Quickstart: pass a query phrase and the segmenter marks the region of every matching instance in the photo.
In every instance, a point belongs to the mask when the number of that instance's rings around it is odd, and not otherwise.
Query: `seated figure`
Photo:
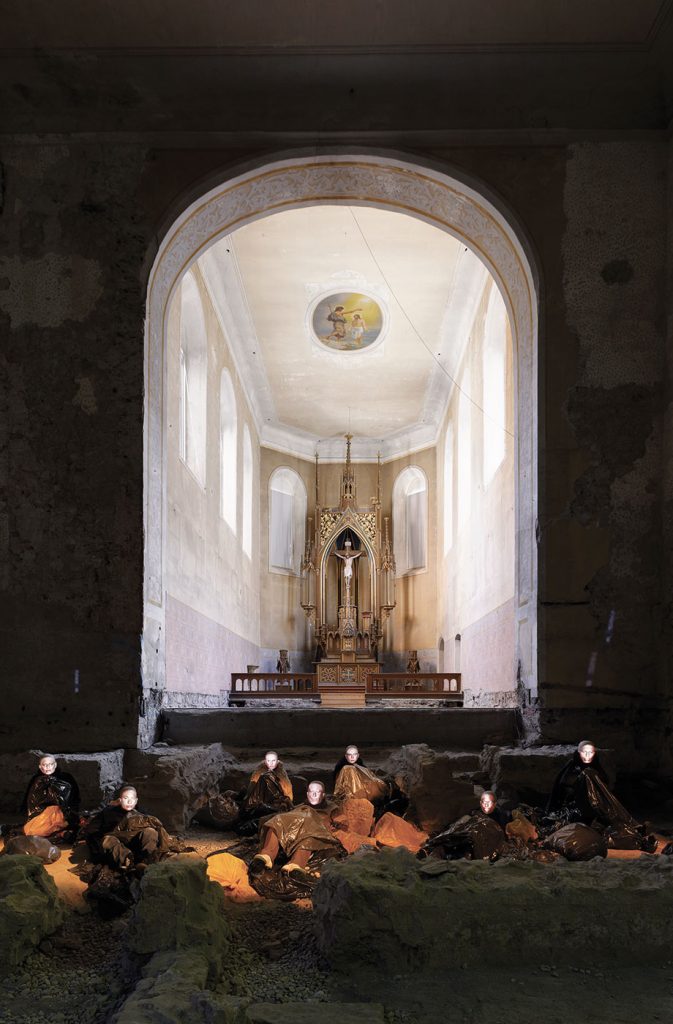
[[[260,874],[266,869],[272,868],[281,849],[289,861],[280,869],[299,881],[308,881],[311,877],[306,869],[315,853],[328,851],[336,853],[341,850],[341,845],[331,830],[331,806],[326,802],[324,785],[318,781],[313,781],[308,784],[306,802],[290,810],[263,819],[260,824],[261,844],[260,850],[252,859],[249,869],[251,876]]]
[[[90,848],[93,859],[117,869],[128,869],[163,859],[171,850],[171,838],[156,817],[146,814],[138,808],[138,794],[134,786],[124,786],[119,792],[119,797],[93,817],[84,828],[83,834]]]
[[[38,770],[30,779],[21,808],[28,818],[23,827],[23,833],[28,836],[67,838],[68,833],[76,829],[78,823],[79,801],[79,790],[74,777],[68,773],[59,771],[56,760],[51,754],[46,754],[39,759]]]
[[[247,819],[269,813],[274,810],[289,810],[293,804],[293,793],[292,784],[283,765],[275,751],[268,751],[265,755],[264,760],[254,769],[241,804],[241,816]]]
[[[505,831],[507,826],[512,820],[512,815],[498,806],[496,796],[492,791],[486,790],[481,794],[479,803],[480,803],[479,813],[496,822]]]
[[[341,800],[351,798],[366,799],[374,803],[380,803],[388,798],[390,794],[390,787],[385,781],[379,778],[369,769],[365,765],[360,756],[357,746],[349,745],[346,749],[344,757],[335,765],[334,774],[334,799]]]
[[[609,789],[607,776],[602,766],[594,744],[589,740],[581,740],[573,756],[563,767],[556,777],[546,809],[547,814],[571,822],[579,822],[604,830],[609,845],[618,848],[633,848],[649,850],[656,848],[656,838],[647,834],[646,828],[637,822]]]

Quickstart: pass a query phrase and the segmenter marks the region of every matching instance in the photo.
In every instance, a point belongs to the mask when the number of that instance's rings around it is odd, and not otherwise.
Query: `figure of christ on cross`
[[[364,553],[361,551],[353,551],[350,539],[346,539],[343,552],[335,551],[336,556],[344,561],[343,573],[346,590],[346,607],[351,607],[351,602],[350,598],[352,575],[353,577],[353,562]]]

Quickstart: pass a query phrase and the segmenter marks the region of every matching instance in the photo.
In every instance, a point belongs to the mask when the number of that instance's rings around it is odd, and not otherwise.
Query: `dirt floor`
[[[611,970],[596,951],[595,960],[583,959],[570,968],[547,965],[500,970],[486,963],[477,971],[453,962],[449,948],[442,976],[423,976],[422,967],[412,976],[369,977],[365,992],[348,979],[331,973],[318,949],[310,900],[290,904],[264,901],[229,906],[238,937],[236,956],[227,971],[237,994],[268,1002],[343,1002],[366,1001],[384,1004],[389,1024],[512,1024],[586,1024],[632,1024],[637,1021],[673,1022],[673,960],[644,970],[640,968]],[[85,886],[73,870],[82,853],[65,848],[58,862],[47,867],[68,907],[63,929],[43,942],[12,976],[3,979],[0,1024],[106,1024],[135,981],[135,970],[124,951],[128,914],[113,921],[102,921],[83,897]],[[255,840],[241,840],[235,836],[195,826],[179,838],[202,857],[221,849],[246,857],[255,847]]]

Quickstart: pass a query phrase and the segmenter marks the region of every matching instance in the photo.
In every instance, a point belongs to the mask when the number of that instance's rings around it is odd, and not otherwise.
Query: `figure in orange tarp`
[[[241,816],[247,818],[277,810],[289,810],[293,804],[293,790],[291,781],[283,765],[275,751],[268,751],[265,755],[264,759],[252,772],[248,786],[242,801]]]
[[[288,874],[291,879],[306,884],[315,880],[307,869],[317,853],[333,855],[342,852],[342,846],[331,830],[331,818],[332,806],[326,801],[324,785],[318,781],[311,781],[308,786],[306,803],[299,805],[291,810],[265,818],[260,823],[261,848],[250,863],[249,872],[251,879],[271,868],[282,850],[288,861],[281,868],[281,872]]]
[[[28,816],[23,828],[24,835],[68,839],[78,824],[79,800],[79,789],[73,776],[68,773],[59,771],[55,757],[47,753],[40,758],[37,771],[29,782],[21,809]]]
[[[375,804],[380,804],[390,797],[390,788],[387,782],[378,777],[362,762],[357,745],[349,745],[346,749],[344,757],[335,765],[334,774],[334,800],[342,800],[351,798],[366,799]]]

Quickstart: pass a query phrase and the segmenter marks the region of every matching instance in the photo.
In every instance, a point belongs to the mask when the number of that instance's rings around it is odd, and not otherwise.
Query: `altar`
[[[389,534],[389,519],[381,514],[380,457],[376,493],[365,506],[358,503],[354,468],[351,459],[351,435],[347,433],[345,461],[341,478],[340,497],[338,506],[323,506],[320,500],[319,462],[316,454],[316,482],[314,515],[308,519],[309,528],[302,568],[302,606],[313,629],[315,644],[315,673],[318,687],[324,702],[334,690],[360,692],[364,698],[368,677],[380,673],[386,621],[395,605],[395,562]]]

